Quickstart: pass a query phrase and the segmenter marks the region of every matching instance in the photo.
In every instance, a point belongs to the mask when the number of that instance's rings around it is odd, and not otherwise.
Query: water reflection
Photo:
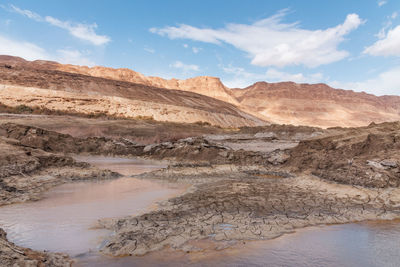
[[[94,254],[78,261],[78,266],[210,266],[336,266],[394,266],[400,266],[400,221],[391,221],[387,222],[379,222],[313,227],[297,231],[293,234],[288,234],[276,239],[264,241],[255,241],[238,244],[232,248],[219,251],[209,251],[192,253],[174,252],[167,250],[150,254],[143,257],[131,257],[115,259]]]
[[[94,182],[78,182],[59,186],[47,192],[41,201],[11,205],[0,207],[0,226],[7,232],[9,240],[21,246],[41,250],[64,252],[75,255],[92,251],[96,251],[99,244],[109,233],[108,231],[89,229],[96,223],[98,219],[120,217],[139,214],[149,209],[157,201],[167,199],[184,189],[156,182],[124,177],[119,179]],[[109,159],[96,157],[96,161],[103,161],[103,166],[119,171],[119,166],[123,165],[123,171],[130,174],[161,168],[159,164],[154,166],[151,162],[128,159]]]

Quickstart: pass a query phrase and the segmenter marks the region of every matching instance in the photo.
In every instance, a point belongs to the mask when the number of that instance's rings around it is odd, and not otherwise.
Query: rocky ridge
[[[348,127],[354,127],[365,126],[372,122],[379,123],[389,121],[395,121],[400,120],[400,96],[383,96],[379,97],[371,94],[354,92],[349,90],[334,89],[325,84],[298,84],[291,82],[272,83],[258,82],[246,88],[234,90],[241,107],[245,108],[262,115],[264,119],[277,123],[283,124],[304,125],[327,127],[339,126]]]
[[[231,89],[226,87],[219,78],[204,76],[181,80],[174,79],[168,80],[157,77],[148,77],[129,69],[116,69],[98,66],[90,68],[85,66],[65,65],[54,62],[37,60],[30,62],[17,57],[5,56],[0,56],[0,63],[7,67],[8,78],[16,76],[10,69],[20,67],[33,69],[40,72],[49,71],[63,73],[64,85],[45,84],[35,83],[36,87],[51,89],[64,87],[66,91],[76,90],[70,83],[65,84],[68,74],[83,75],[89,77],[96,77],[121,82],[115,84],[116,87],[123,86],[123,82],[150,87],[167,89],[171,91],[177,90],[191,92],[224,101],[213,104],[208,111],[220,113],[220,107],[225,106],[228,102],[243,112],[238,117],[246,117],[237,121],[230,117],[225,123],[221,117],[211,120],[209,113],[196,117],[193,110],[184,111],[189,115],[174,118],[174,114],[181,112],[162,105],[155,108],[134,102],[123,105],[130,105],[143,106],[142,110],[136,110],[132,112],[144,117],[146,113],[155,113],[154,118],[158,120],[191,121],[193,117],[197,121],[206,121],[216,125],[236,125],[242,126],[247,123],[251,127],[262,123],[253,117],[274,123],[285,124],[317,126],[326,128],[335,126],[350,127],[365,126],[372,122],[377,123],[400,120],[400,96],[375,96],[370,94],[332,88],[325,84],[299,84],[291,82],[282,82],[276,83],[258,82],[244,89]],[[94,89],[93,85],[99,82],[92,80],[90,84],[81,85],[81,88],[86,88],[94,98],[94,95],[128,97],[110,86],[101,85],[102,90]],[[125,106],[122,110],[117,110],[117,114],[129,114],[129,109]],[[193,104],[193,100],[188,100],[186,95],[179,103]],[[115,99],[100,104],[104,106],[110,106]],[[164,94],[162,97],[153,97],[155,102],[166,97],[172,99]],[[143,92],[134,92],[135,99],[142,96]],[[163,116],[157,110],[165,110],[169,116]],[[203,110],[206,103],[194,106]],[[11,79],[6,84],[19,84]],[[26,77],[25,80],[32,81],[34,77]],[[228,114],[225,107],[223,114]],[[0,78],[7,81],[7,77]],[[100,109],[98,104],[95,109]],[[29,87],[33,84],[28,82]],[[48,80],[47,76],[44,80]]]
[[[2,56],[0,61],[5,61],[4,65],[0,67],[0,98],[2,104],[13,107],[21,105],[58,110],[66,112],[71,111],[88,114],[104,114],[117,117],[155,119],[153,120],[191,123],[202,122],[223,127],[234,127],[263,125],[265,122],[239,109],[235,106],[226,102],[199,94],[186,91],[168,89],[129,82],[109,79],[62,71],[52,68],[51,62],[30,62],[15,58]]]

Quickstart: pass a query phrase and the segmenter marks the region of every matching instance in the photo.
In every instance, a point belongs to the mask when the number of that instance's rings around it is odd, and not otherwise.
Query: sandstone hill
[[[231,91],[231,90],[223,85],[219,78],[204,76],[197,77],[184,80],[172,79],[169,80],[158,77],[145,76],[142,74],[126,68],[116,69],[98,66],[92,67],[69,65],[55,64],[54,67],[58,70],[88,75],[92,76],[137,83],[161,88],[174,89],[193,92],[205,95],[230,103],[238,105],[238,102]]]
[[[21,58],[0,55],[0,84],[15,85],[45,89],[51,89],[45,93],[52,103],[63,95],[73,99],[80,104],[71,104],[70,100],[61,105],[62,109],[71,110],[75,108],[84,112],[103,112],[106,106],[109,114],[131,116],[153,116],[155,120],[182,122],[190,122],[203,121],[222,126],[252,126],[262,124],[266,121],[274,123],[326,127],[342,126],[349,127],[365,126],[373,122],[377,123],[400,120],[400,96],[377,96],[370,94],[332,88],[325,84],[299,84],[291,82],[270,83],[259,82],[243,89],[230,89],[223,85],[219,78],[203,76],[182,80],[173,79],[169,80],[157,77],[149,77],[129,69],[116,69],[98,66],[90,68],[85,66],[66,65],[48,61],[26,61]],[[22,96],[18,101],[28,103],[30,96],[25,94],[27,89],[8,89]],[[30,104],[43,105],[48,102],[34,100]],[[32,89],[29,94],[36,95],[38,91]],[[14,106],[16,101],[9,101]],[[57,108],[57,104],[50,107]],[[8,66],[13,69],[1,67]],[[8,93],[3,90],[3,95]]]
[[[34,107],[40,107],[68,112],[72,111],[80,113],[103,113],[114,116],[136,118],[153,118],[160,121],[185,122],[185,123],[204,122],[224,127],[256,126],[265,124],[265,122],[242,111],[234,105],[220,100],[195,93],[156,87],[142,84],[85,75],[57,70],[54,66],[61,65],[55,62],[43,61],[37,61],[29,62],[17,57],[1,56],[0,61],[0,102],[5,105],[12,106],[24,105]]]
[[[172,89],[176,89],[184,91],[188,91],[212,97],[223,101],[237,105],[238,103],[231,90],[223,85],[219,78],[205,76],[192,78],[185,80],[172,79],[168,80],[163,78],[146,76],[138,72],[125,68],[121,68],[117,69],[99,66],[91,67],[66,64],[60,64],[56,62],[39,60],[33,61],[26,61],[21,58],[9,56],[0,56],[0,63],[7,63],[11,65],[22,65],[40,69],[55,70],[86,75],[90,76],[123,81],[140,84],[161,88]]]
[[[241,108],[252,110],[255,113],[262,115],[262,118],[277,123],[326,127],[341,126],[352,127],[365,126],[372,122],[378,123],[383,122],[400,120],[400,96],[377,96],[363,92],[359,93],[349,90],[334,89],[325,84],[299,84],[292,82],[271,83],[259,82],[243,89],[236,89],[232,90],[237,98]]]

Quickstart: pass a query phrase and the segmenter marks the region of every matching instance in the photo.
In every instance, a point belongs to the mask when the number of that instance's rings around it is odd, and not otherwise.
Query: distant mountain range
[[[26,61],[21,58],[9,56],[0,56],[0,84],[5,87],[0,92],[0,102],[10,105],[25,104],[65,110],[74,110],[85,113],[96,112],[104,112],[111,115],[131,117],[150,116],[157,120],[181,122],[206,122],[224,127],[254,126],[270,123],[274,123],[328,127],[339,126],[362,126],[374,122],[395,121],[400,119],[400,96],[375,96],[371,94],[354,92],[349,90],[334,89],[325,84],[299,84],[291,82],[272,83],[258,82],[243,89],[230,89],[223,84],[219,78],[203,76],[182,80],[173,79],[169,80],[157,77],[149,77],[129,69],[116,69],[96,66],[91,68],[84,66],[67,65],[49,61]]]

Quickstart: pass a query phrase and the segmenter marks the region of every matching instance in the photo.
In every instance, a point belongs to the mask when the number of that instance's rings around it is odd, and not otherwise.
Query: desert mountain
[[[219,78],[203,76],[182,80],[173,79],[169,80],[157,77],[149,77],[129,69],[116,69],[98,66],[91,67],[60,64],[56,62],[38,60],[30,62],[17,57],[5,56],[0,56],[0,64],[12,66],[13,71],[8,70],[8,75],[16,76],[14,71],[23,69],[26,75],[30,69],[30,74],[26,81],[9,77],[5,73],[1,79],[2,83],[29,86],[35,86],[43,89],[60,90],[100,97],[118,97],[125,100],[134,101],[140,100],[147,101],[147,106],[139,110],[128,106],[133,104],[124,103],[124,109],[114,113],[136,114],[143,116],[150,113],[156,120],[191,121],[205,121],[222,126],[253,125],[267,121],[275,123],[326,127],[341,126],[364,126],[374,122],[396,121],[400,119],[400,96],[377,96],[370,94],[332,88],[325,84],[299,84],[291,82],[271,83],[259,82],[243,89],[230,89],[223,85]],[[151,102],[155,105],[161,101],[164,104],[174,105],[187,108],[186,115],[182,117],[182,112],[175,109],[166,113],[158,110],[163,110],[164,106],[146,112]],[[192,110],[206,110],[214,115],[189,115],[198,113]],[[34,83],[29,82],[35,80],[35,70],[46,75]],[[150,96],[154,92],[164,92],[155,98],[149,97],[142,99],[144,95]],[[230,115],[223,118],[219,115],[213,116],[221,113]],[[100,112],[99,106],[95,111]],[[231,116],[236,116],[234,121]],[[107,102],[115,102],[115,99]]]
[[[263,116],[263,118],[273,122],[279,123],[299,125],[307,125],[327,127],[338,126],[363,126],[373,122],[395,121],[400,120],[400,96],[377,96],[363,92],[359,93],[349,90],[334,89],[325,84],[299,84],[292,82],[271,83],[263,82],[258,82],[244,89],[235,89],[233,91],[241,107],[247,109],[251,110]]]
[[[242,111],[234,105],[220,100],[192,92],[160,88],[143,84],[123,81],[114,79],[103,78],[58,70],[61,64],[47,61],[26,61],[20,58],[5,56],[0,56],[0,102],[5,105],[10,106],[24,105],[34,107],[39,107],[67,112],[75,112],[87,114],[96,114],[103,113],[108,115],[124,117],[150,117],[160,121],[187,122],[206,122],[224,127],[235,127],[261,125],[265,122]]]
[[[6,56],[0,56],[0,62],[29,66],[35,68],[48,69],[80,74],[91,76],[140,84],[161,88],[174,89],[193,92],[212,97],[232,104],[239,105],[231,90],[223,85],[219,78],[204,76],[192,78],[184,80],[172,79],[169,80],[158,77],[145,76],[142,74],[126,68],[121,68],[117,69],[99,66],[91,67],[66,64],[60,64],[56,62],[39,60],[33,61],[26,61],[21,58]]]
[[[126,68],[116,69],[98,66],[92,67],[69,65],[57,64],[53,66],[59,70],[64,71],[111,79],[142,84],[161,88],[174,89],[193,92],[211,97],[230,103],[237,105],[238,103],[236,99],[232,94],[231,90],[223,85],[219,78],[204,76],[192,78],[184,80],[172,79],[169,80],[158,77],[145,76],[142,74]]]

